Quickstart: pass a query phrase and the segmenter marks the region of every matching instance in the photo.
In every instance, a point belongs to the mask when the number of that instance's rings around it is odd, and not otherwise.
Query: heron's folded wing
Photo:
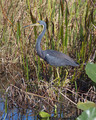
[[[46,50],[45,53],[45,58],[44,58],[46,62],[47,60],[47,63],[51,64],[49,65],[58,66],[64,66],[68,65],[73,66],[78,66],[78,64],[76,64],[74,60],[65,54],[62,53],[57,51],[51,50]]]

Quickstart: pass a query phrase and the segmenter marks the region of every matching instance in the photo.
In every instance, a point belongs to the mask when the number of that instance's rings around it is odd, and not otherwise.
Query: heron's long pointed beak
[[[41,24],[37,23],[36,24],[32,24],[22,27],[25,28],[31,26],[39,26]]]

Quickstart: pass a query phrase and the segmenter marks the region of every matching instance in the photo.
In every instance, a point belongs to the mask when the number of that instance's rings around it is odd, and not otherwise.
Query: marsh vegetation
[[[51,114],[54,114],[55,117],[62,117],[58,115],[58,113],[63,114],[62,118],[69,118],[74,117],[74,120],[82,112],[77,109],[77,104],[79,100],[82,101],[88,100],[91,101],[96,102],[96,84],[89,78],[85,72],[85,67],[88,62],[92,62],[96,63],[96,4],[95,0],[43,0],[1,0],[0,3],[0,89],[4,91],[3,97],[5,101],[5,114],[11,108],[16,105],[16,107],[24,109],[29,109],[33,110],[34,115],[37,115],[42,109]],[[38,56],[35,49],[36,44],[36,40],[39,34],[42,31],[42,27],[29,27],[25,30],[23,27],[30,24],[38,22],[40,20],[45,21],[47,25],[47,29],[41,43],[41,47],[43,50],[50,49],[56,50],[64,53],[68,55],[76,61],[80,66],[75,68],[73,67],[58,67],[59,78],[57,78],[58,74],[57,73],[57,68],[49,65]]]

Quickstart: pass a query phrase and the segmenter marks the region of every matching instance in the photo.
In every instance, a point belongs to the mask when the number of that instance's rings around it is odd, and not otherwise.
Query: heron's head
[[[39,24],[42,25],[46,26],[46,23],[43,21],[38,21]]]
[[[39,23],[31,24],[23,27],[25,28],[30,26],[34,26],[43,25],[46,29],[46,23],[43,21],[39,21],[37,22]]]

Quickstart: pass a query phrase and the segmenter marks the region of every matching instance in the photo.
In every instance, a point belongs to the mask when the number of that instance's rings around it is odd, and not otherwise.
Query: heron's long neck
[[[40,46],[41,40],[45,33],[46,29],[46,25],[43,26],[44,28],[42,32],[37,39],[36,48],[37,53],[40,57],[44,58],[43,57],[42,51]]]

